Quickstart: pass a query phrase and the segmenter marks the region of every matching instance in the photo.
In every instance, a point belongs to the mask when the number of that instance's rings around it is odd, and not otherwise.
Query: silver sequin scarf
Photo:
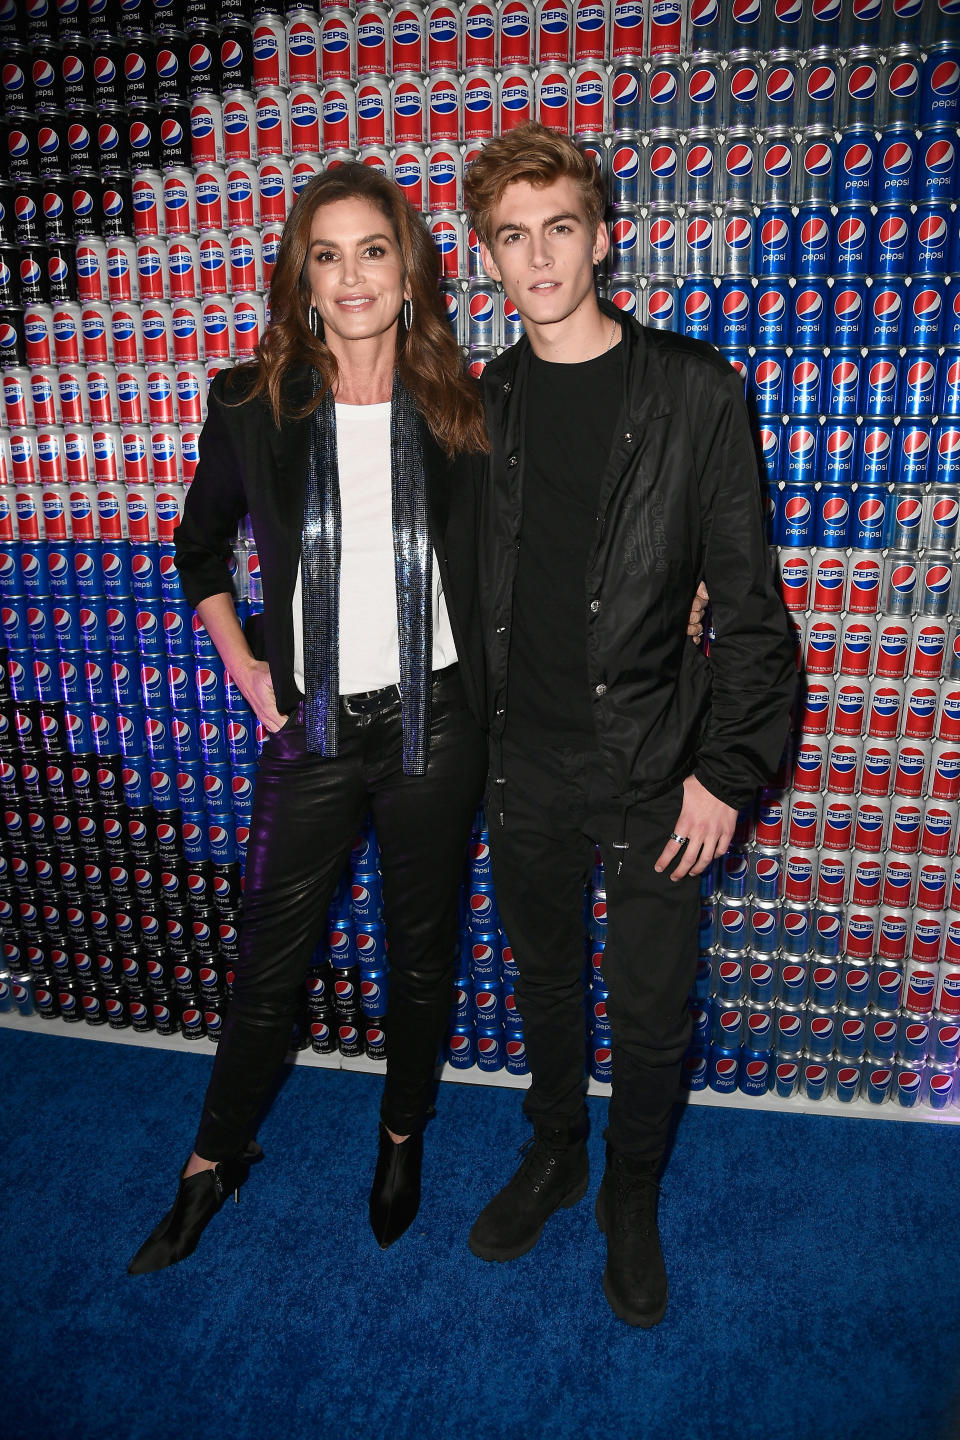
[[[432,608],[431,603],[432,553],[427,502],[422,419],[395,370],[391,402],[390,433],[392,516],[398,624],[404,774],[423,774],[427,767],[432,648]],[[329,388],[312,417],[302,539],[302,586],[307,748],[328,757],[337,755],[339,699],[339,586],[341,551],[341,513],[334,396]]]

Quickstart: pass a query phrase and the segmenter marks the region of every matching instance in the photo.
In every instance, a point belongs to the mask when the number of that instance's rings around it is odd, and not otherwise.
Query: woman
[[[366,812],[371,809],[380,845],[390,973],[387,1021],[388,1055],[369,1219],[383,1249],[407,1229],[419,1209],[422,1134],[450,1004],[462,863],[485,772],[484,741],[469,707],[482,714],[473,611],[473,483],[469,456],[486,448],[479,394],[464,369],[439,296],[437,255],[424,224],[393,184],[368,167],[351,163],[316,177],[304,188],[285,226],[271,288],[271,323],[254,364],[218,374],[211,387],[198,468],[177,534],[176,562],[184,588],[231,675],[267,731],[259,769],[248,853],[240,961],[193,1152],[184,1166],[174,1206],[129,1263],[130,1274],[158,1270],[191,1254],[205,1226],[262,1153],[253,1140],[258,1117],[288,1049],[300,986],[324,927],[332,892]],[[254,656],[236,618],[228,566],[239,519],[251,515],[263,580],[262,657]]]

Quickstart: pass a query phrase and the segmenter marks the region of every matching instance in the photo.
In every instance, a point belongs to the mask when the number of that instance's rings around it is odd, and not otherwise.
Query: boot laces
[[[530,1186],[534,1193],[539,1193],[553,1177],[562,1151],[568,1147],[557,1143],[553,1144],[543,1136],[533,1135],[517,1150],[522,1162],[518,1175]]]
[[[657,1204],[661,1188],[655,1172],[632,1172],[622,1165],[614,1165],[613,1176],[615,1191],[615,1222],[618,1229],[627,1230],[633,1233],[648,1234],[656,1227]]]

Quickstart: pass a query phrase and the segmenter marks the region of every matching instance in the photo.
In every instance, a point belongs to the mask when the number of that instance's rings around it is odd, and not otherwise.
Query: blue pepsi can
[[[853,432],[841,422],[825,427],[823,472],[824,478],[815,496],[815,544],[819,547],[844,550],[850,542],[852,458],[835,460],[831,453],[831,445],[835,451],[845,443],[851,458],[855,448],[855,438]],[[831,470],[835,470],[839,478],[831,478]]]
[[[947,350],[939,359],[938,371],[937,412],[942,416],[957,417],[960,413],[960,352]]]
[[[835,284],[830,293],[828,309],[827,342],[831,348],[858,347],[863,343],[863,334],[866,306],[866,286],[863,280],[852,279],[844,283]]]
[[[873,200],[879,206],[908,204],[913,197],[916,179],[918,140],[913,128],[909,126],[898,126],[885,129],[877,146],[874,173]]]
[[[151,542],[131,544],[129,561],[132,587],[136,597],[141,600],[158,601],[163,599],[157,552],[159,547]]]
[[[191,609],[185,600],[166,602],[163,611],[163,642],[167,655],[172,659],[182,661],[192,659],[194,654],[192,628]]]
[[[788,421],[784,437],[783,480],[789,486],[812,486],[819,477],[820,428],[815,421],[801,418]],[[812,500],[810,510],[811,538],[806,540],[781,540],[777,543],[802,546],[812,544]]]
[[[884,485],[868,485],[861,481],[855,494],[849,544],[855,550],[875,551],[883,548],[890,509],[890,493]]]
[[[904,420],[895,430],[893,444],[893,480],[895,484],[905,484],[918,485],[926,482],[930,455],[931,430],[928,422]]]
[[[791,271],[791,257],[795,249],[794,238],[794,216],[788,205],[762,208],[756,226],[756,246],[754,273],[758,278],[790,276]],[[825,239],[830,235],[828,226]]]
[[[792,417],[817,416],[823,408],[824,378],[825,361],[822,352],[817,349],[794,349],[788,372],[786,391],[787,411]]]
[[[830,293],[826,278],[814,278],[799,282],[789,297],[791,321],[790,325],[791,343],[794,347],[821,347],[825,343],[827,314],[830,302]]]
[[[746,347],[750,340],[750,332],[753,321],[753,292],[748,281],[736,278],[724,278],[717,290],[717,300],[715,304],[714,335],[717,345],[726,348]]]
[[[836,417],[855,418],[861,411],[861,358],[859,349],[837,350],[830,352],[826,385],[826,414]]]
[[[769,1052],[758,1053],[744,1048],[739,1073],[739,1088],[742,1093],[753,1096],[765,1095],[771,1088],[773,1073]]]
[[[770,504],[768,508],[768,531],[770,543],[776,543],[775,536],[778,527],[779,499],[782,493],[778,487],[782,477],[783,427],[781,418],[770,416],[761,421],[757,428],[758,458],[761,469],[761,475],[769,489]]]
[[[837,205],[861,205],[868,206],[874,201],[874,182],[877,152],[877,142],[873,128],[864,126],[848,129],[842,135],[837,152],[834,198]]]
[[[829,205],[802,205],[797,216],[793,240],[793,272],[798,277],[831,275],[831,238],[833,219]]]
[[[782,494],[776,543],[785,547],[807,548],[814,543],[815,507],[815,483],[812,475],[801,483],[793,482],[785,485]]]
[[[682,333],[696,339],[712,342],[714,338],[714,315],[716,290],[711,280],[686,281],[680,294]]]
[[[495,1027],[485,1027],[476,1031],[476,1065],[479,1070],[487,1072],[500,1071],[504,1066],[504,1033],[502,1025]]]
[[[960,423],[955,419],[940,419],[934,429],[932,438],[933,450],[933,469],[931,477],[934,483],[940,485],[955,485],[960,483]]]
[[[752,370],[750,381],[750,389],[758,416],[780,416],[784,411],[785,380],[783,368],[779,357],[759,352],[751,360]]]
[[[474,1026],[468,1023],[455,1025],[450,1031],[447,1041],[447,1061],[453,1069],[471,1069],[476,1063],[476,1044]]]
[[[960,344],[960,280],[956,276],[951,280],[946,300],[942,330],[942,343],[950,349]]]
[[[901,367],[901,357],[896,350],[886,350],[868,355],[864,380],[863,413],[868,418],[892,418],[896,413]]]
[[[918,148],[917,171],[914,199],[921,205],[932,203],[949,202],[956,193],[957,183],[957,135],[955,127],[938,125],[923,130]]]
[[[151,803],[150,769],[151,763],[148,757],[139,751],[135,754],[124,755],[122,771],[122,783],[125,802],[132,807],[142,807]]]
[[[914,276],[942,275],[947,272],[950,242],[950,227],[955,221],[949,205],[941,204],[920,210],[915,215],[910,249],[909,264],[910,273]]]
[[[802,1062],[801,1090],[807,1100],[816,1102],[822,1100],[826,1094],[830,1071],[830,1066],[817,1059],[807,1059]]]
[[[902,278],[884,278],[875,280],[872,287],[867,293],[863,342],[869,349],[897,349],[901,346],[906,306],[906,285]]]
[[[903,339],[905,346],[936,347],[940,344],[946,294],[944,278],[935,276],[922,276],[914,279],[906,295],[907,303]]]
[[[869,272],[869,240],[872,221],[869,209],[848,206],[839,210],[834,218],[832,226],[832,274],[837,277],[853,277],[866,276]]]
[[[940,125],[955,128],[960,121],[960,49],[957,44],[946,41],[933,46],[928,52],[921,77],[920,110],[919,122],[922,127]]]
[[[913,418],[933,416],[934,411],[937,371],[937,356],[930,349],[907,349],[901,360],[898,409],[901,416]]]
[[[907,205],[900,203],[892,209],[878,211],[871,219],[870,271],[876,277],[902,277],[908,274],[908,256],[912,222],[912,213]]]
[[[109,599],[130,595],[132,587],[132,578],[130,560],[130,550],[128,542],[120,541],[104,546],[100,555],[103,594]]]
[[[61,540],[50,544],[47,555],[49,592],[52,596],[76,594],[75,568],[75,543]]]
[[[760,281],[754,293],[752,343],[756,348],[784,348],[788,342],[792,292],[785,278],[770,278]]]
[[[740,1064],[741,1047],[712,1044],[710,1048],[708,1067],[708,1084],[711,1089],[720,1094],[732,1094],[737,1090]]]

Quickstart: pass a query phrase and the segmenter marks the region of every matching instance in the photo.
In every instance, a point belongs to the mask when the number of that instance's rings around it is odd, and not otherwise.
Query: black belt
[[[378,689],[365,692],[357,692],[339,697],[341,714],[353,718],[378,714],[401,701],[401,689],[398,683]],[[458,676],[459,664],[454,664],[432,673],[432,687],[435,692],[441,684]],[[297,724],[305,724],[306,700],[301,700],[296,709]]]

